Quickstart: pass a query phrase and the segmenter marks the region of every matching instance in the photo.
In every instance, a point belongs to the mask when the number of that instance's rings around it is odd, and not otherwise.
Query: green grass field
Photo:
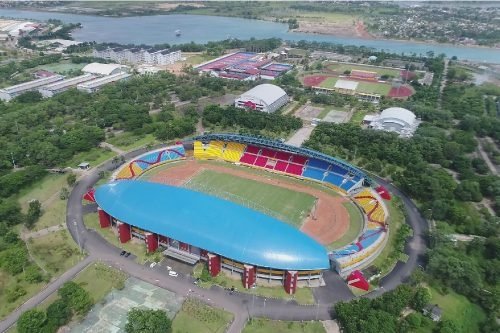
[[[84,63],[76,64],[69,62],[60,62],[62,63],[57,63],[38,66],[36,69],[39,70],[45,70],[54,72],[62,74],[67,72],[71,70],[75,71],[79,71],[80,70],[86,65],[88,64]]]
[[[298,192],[259,182],[209,170],[205,170],[192,178],[185,186],[197,190],[221,197],[253,208],[281,219],[286,222],[299,228],[311,210],[315,202],[315,198],[308,194]]]
[[[62,231],[53,232],[46,235],[28,240],[27,246],[28,246],[32,255],[39,266],[40,266],[52,275],[59,275],[61,274],[76,264],[80,259],[80,252],[78,247],[74,242],[67,230],[60,230]]]
[[[23,278],[21,272],[21,276],[13,276],[0,270],[0,320],[2,319],[30,298],[38,293],[42,288],[46,284],[43,282],[33,284],[26,282]],[[7,301],[7,291],[15,287],[20,287],[27,291],[25,295],[20,297],[14,301]]]
[[[149,144],[153,145],[159,142],[156,139],[153,134],[149,134],[137,136],[130,132],[126,132],[115,136],[115,137],[107,139],[106,141],[111,144],[122,150],[127,151],[143,147]]]
[[[27,212],[30,200],[37,199],[42,203],[49,199],[53,195],[59,192],[61,188],[67,186],[66,179],[66,175],[53,174],[49,174],[42,179],[31,186],[27,188],[21,190],[18,197],[18,201],[22,208],[24,213]]]
[[[391,89],[391,85],[389,84],[374,82],[358,82],[358,85],[356,89],[357,92],[375,94],[379,94],[384,96],[388,94]]]
[[[93,229],[97,232],[108,242],[118,247],[119,248],[130,252],[137,257],[136,261],[142,264],[147,260],[146,252],[146,248],[145,244],[141,244],[138,239],[134,239],[124,244],[120,243],[117,236],[111,228],[104,228],[104,229],[100,227],[97,213],[92,213],[84,215],[84,223],[88,229]]]
[[[65,166],[74,168],[82,162],[89,162],[91,167],[94,167],[107,160],[117,155],[116,153],[108,149],[98,148],[100,147],[95,147],[88,151],[79,153],[75,155],[69,160],[66,162]]]
[[[292,321],[282,321],[272,320],[260,318],[254,318],[248,322],[243,331],[243,333],[311,333],[322,333],[326,331],[321,322],[317,321],[308,321],[304,322]]]
[[[320,87],[326,88],[328,89],[332,89],[334,88],[336,83],[338,80],[338,78],[336,77],[329,77],[322,82],[321,81]]]
[[[346,71],[358,70],[363,71],[376,72],[379,76],[386,75],[392,76],[396,78],[400,76],[400,70],[394,69],[375,67],[351,64],[335,63],[331,63],[325,66],[327,69],[335,71],[339,73],[343,73]]]
[[[445,295],[441,294],[436,289],[430,288],[432,298],[430,304],[437,304],[442,308],[443,312],[442,319],[453,321],[459,328],[461,332],[480,332],[479,326],[486,318],[484,311],[477,305],[470,302],[467,298],[452,291]]]
[[[172,332],[177,333],[175,332],[181,333],[188,332],[199,333],[203,332],[212,333],[224,333],[232,320],[233,316],[232,314],[223,310],[209,306],[198,300],[192,299],[187,299],[183,304],[181,310],[176,315],[172,323]]]

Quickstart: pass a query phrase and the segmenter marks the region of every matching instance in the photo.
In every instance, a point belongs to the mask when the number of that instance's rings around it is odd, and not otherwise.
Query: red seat
[[[286,152],[278,151],[276,153],[276,159],[283,160],[288,162],[290,157],[293,155],[291,154]]]
[[[278,171],[285,172],[286,172],[286,171],[288,164],[287,162],[283,161],[278,161],[277,160],[276,165],[274,169]]]
[[[260,149],[260,148],[254,146],[248,145],[246,149],[246,151],[247,153],[258,154],[258,153]]]
[[[240,161],[242,163],[253,165],[254,164],[257,157],[257,156],[245,153],[241,158]]]
[[[275,157],[276,153],[277,152],[266,148],[262,148],[262,152],[261,154],[262,156],[271,157]]]
[[[292,163],[293,162],[297,164],[304,165],[306,163],[307,159],[307,157],[298,155],[293,155]]]
[[[267,157],[258,156],[256,160],[254,165],[261,167],[265,167],[268,159]]]
[[[298,165],[290,163],[286,171],[288,173],[296,175],[302,175],[303,170],[303,166],[302,165]]]

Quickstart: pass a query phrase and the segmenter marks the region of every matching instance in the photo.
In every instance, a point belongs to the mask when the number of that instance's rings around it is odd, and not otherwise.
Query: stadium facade
[[[391,107],[382,111],[381,114],[371,119],[369,126],[370,127],[377,130],[382,130],[399,134],[399,136],[409,138],[407,137],[412,137],[414,133],[420,124],[421,123],[420,119],[417,119],[414,113],[406,109],[399,107]]]
[[[237,98],[234,105],[239,108],[249,109],[269,113],[273,113],[289,102],[289,97],[283,89],[275,85],[269,84],[261,84],[247,91]]]
[[[156,251],[160,248],[165,255],[190,264],[205,260],[210,274],[215,277],[222,270],[241,274],[244,286],[249,289],[259,279],[282,282],[287,293],[293,294],[301,282],[311,285],[321,285],[323,271],[332,268],[344,275],[373,261],[383,248],[387,239],[388,229],[385,221],[388,214],[382,199],[390,199],[389,194],[370,179],[364,172],[341,160],[309,149],[290,146],[279,142],[256,137],[228,134],[209,134],[193,138],[188,142],[148,152],[126,163],[113,174],[111,182],[100,187],[91,195],[98,204],[99,220],[102,228],[112,227],[116,229],[120,242],[124,243],[134,238],[144,241],[148,252]],[[318,182],[351,198],[365,214],[365,225],[362,232],[352,243],[337,250],[329,251],[309,236],[279,220],[246,207],[202,193],[161,184],[145,182],[137,179],[144,173],[159,165],[186,158],[213,159],[265,170],[289,176]]]

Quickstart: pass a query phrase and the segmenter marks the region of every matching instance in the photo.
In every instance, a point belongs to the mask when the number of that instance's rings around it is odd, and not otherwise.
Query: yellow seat
[[[222,158],[227,161],[232,162],[238,162],[243,154],[246,147],[246,145],[238,143],[228,142],[222,153]]]

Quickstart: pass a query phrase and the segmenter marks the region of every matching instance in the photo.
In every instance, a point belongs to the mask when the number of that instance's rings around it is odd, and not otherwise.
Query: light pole
[[[76,219],[75,221],[74,219],[73,223],[76,229],[77,239],[78,244],[80,251],[81,254],[83,254],[83,250],[81,246],[80,240],[79,231],[77,223]]]

